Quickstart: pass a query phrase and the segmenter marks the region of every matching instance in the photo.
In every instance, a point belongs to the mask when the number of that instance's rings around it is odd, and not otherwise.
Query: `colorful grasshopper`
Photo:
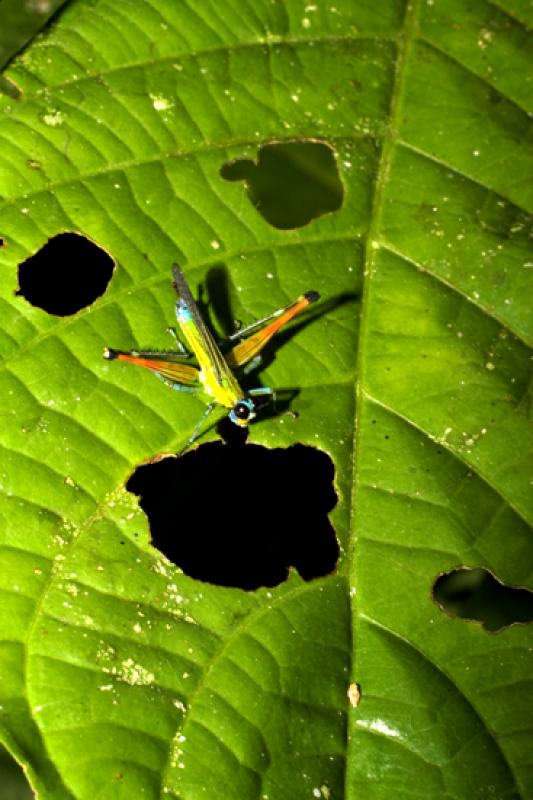
[[[224,356],[202,318],[183,274],[177,265],[173,265],[173,284],[178,296],[176,304],[176,316],[181,331],[198,363],[198,367],[183,362],[190,356],[178,339],[174,329],[168,329],[175,337],[179,353],[161,353],[135,350],[127,352],[106,348],[103,355],[106,359],[126,361],[150,369],[172,388],[181,391],[196,393],[202,391],[212,399],[187,442],[187,447],[195,440],[202,424],[217,404],[229,409],[229,419],[239,427],[246,427],[255,416],[260,403],[259,396],[276,396],[270,388],[260,387],[244,392],[232,370],[246,365],[253,366],[256,358],[265,345],[284,324],[320,297],[316,291],[307,292],[286,306],[230,336],[230,341],[239,338],[257,328],[262,328],[236,345]]]

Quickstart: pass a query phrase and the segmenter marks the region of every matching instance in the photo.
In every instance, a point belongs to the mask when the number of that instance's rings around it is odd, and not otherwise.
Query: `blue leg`
[[[277,403],[276,405],[277,396],[275,391],[268,387],[256,387],[248,391],[248,395],[252,396],[270,396],[272,405],[275,413],[277,413]],[[298,413],[289,409],[283,412],[283,416],[289,416],[293,418],[298,418]]]
[[[191,435],[182,449],[178,455],[182,455],[194,442],[198,437],[198,433],[201,427],[206,419],[216,406],[216,403],[210,403],[207,407],[194,429]]]
[[[248,390],[248,395],[252,397],[270,397],[270,402],[276,412],[276,395],[275,391],[268,387],[257,387],[252,389]]]
[[[243,374],[248,375],[260,366],[262,362],[262,356],[259,354],[250,360],[243,369]]]
[[[194,386],[189,386],[177,383],[165,377],[158,373],[154,373],[161,381],[174,390],[191,394],[197,394],[199,391],[198,387]]]
[[[275,398],[275,391],[268,387],[256,387],[256,388],[249,389],[247,393],[252,396],[270,395]]]

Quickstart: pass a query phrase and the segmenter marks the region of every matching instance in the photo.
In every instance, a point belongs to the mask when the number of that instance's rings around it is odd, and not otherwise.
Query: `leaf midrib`
[[[382,149],[377,169],[369,228],[365,244],[363,290],[361,303],[359,341],[357,357],[358,371],[355,409],[353,425],[354,433],[354,464],[349,527],[351,534],[348,573],[349,587],[357,587],[357,533],[359,526],[359,485],[358,467],[361,448],[361,409],[366,399],[366,364],[365,360],[366,342],[369,332],[368,310],[371,277],[374,269],[375,244],[379,241],[386,186],[393,153],[398,136],[398,121],[400,117],[407,68],[410,54],[417,33],[420,0],[413,0],[406,4],[402,35],[399,40],[394,82],[390,100],[389,124],[383,140]],[[347,729],[346,765],[355,758],[354,751],[357,746],[356,714],[349,712]],[[352,639],[357,643],[358,614],[356,593],[349,591],[352,622]],[[356,647],[351,650],[352,658],[349,682],[358,683],[356,652]],[[348,799],[351,795],[348,783],[348,770],[345,771],[344,796]]]

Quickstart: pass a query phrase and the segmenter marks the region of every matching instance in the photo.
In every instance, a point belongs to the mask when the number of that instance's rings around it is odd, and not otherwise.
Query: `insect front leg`
[[[275,413],[276,411],[276,392],[269,387],[255,387],[247,391],[248,395],[254,398],[256,397],[260,398],[262,397],[266,398],[264,403],[260,403],[257,407],[257,411],[263,406],[272,404]]]
[[[205,411],[196,425],[192,433],[188,439],[185,445],[180,452],[179,455],[182,455],[194,442],[198,438],[198,434],[204,422],[217,405],[217,403],[213,402],[208,405]]]
[[[180,339],[177,332],[175,328],[171,326],[166,328],[166,332],[170,334],[174,341],[178,351],[179,355],[184,358],[191,358],[193,354],[188,351]]]
[[[252,397],[266,397],[264,405],[272,405],[274,414],[278,414],[278,407],[277,403],[278,397],[277,392],[269,387],[258,387],[248,390],[248,395]],[[294,419],[298,417],[298,413],[288,408],[280,413],[283,416],[289,416]],[[282,391],[282,397],[286,395],[286,391]],[[294,392],[292,392],[289,401],[294,396]],[[281,401],[283,405],[286,401],[283,399]],[[257,409],[260,410],[261,406]]]

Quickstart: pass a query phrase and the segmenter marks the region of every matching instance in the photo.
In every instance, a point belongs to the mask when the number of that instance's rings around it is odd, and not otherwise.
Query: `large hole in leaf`
[[[271,450],[257,445],[231,446],[217,442],[206,444],[178,459],[171,457],[138,468],[127,483],[127,489],[140,496],[140,504],[149,518],[153,545],[192,577],[215,584],[252,590],[262,586],[273,586],[285,580],[290,566],[294,566],[306,581],[334,571],[339,552],[337,541],[327,515],[337,502],[333,484],[333,464],[327,455],[313,448],[301,445]]]
[[[19,265],[19,287],[17,294],[22,296],[32,304],[52,314],[60,316],[69,316],[92,304],[105,291],[113,273],[114,261],[106,252],[84,236],[73,233],[62,233],[49,240],[39,251]]]
[[[260,148],[257,163],[248,159],[240,159],[224,164],[219,172],[223,178],[230,181],[243,180],[250,200],[267,222],[279,229],[290,229],[304,226],[316,217],[339,209],[343,200],[343,188],[332,148],[325,143],[312,141],[271,143]]]
[[[437,603],[451,616],[480,621],[487,630],[496,631],[515,623],[525,623],[533,621],[533,592],[526,589],[509,587],[498,580],[488,570],[481,568],[459,568],[451,571],[439,577],[434,584],[433,595]]]

